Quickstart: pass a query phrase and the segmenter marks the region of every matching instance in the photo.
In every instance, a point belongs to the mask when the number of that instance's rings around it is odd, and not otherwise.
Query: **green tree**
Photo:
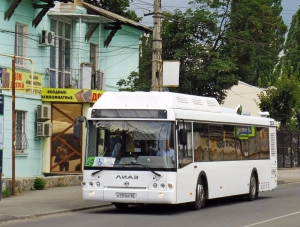
[[[163,60],[180,60],[180,75],[179,88],[170,90],[178,92],[197,95],[212,96],[217,98],[220,103],[226,97],[226,90],[236,83],[238,79],[234,72],[236,69],[233,59],[229,56],[222,53],[224,51],[222,42],[224,33],[222,31],[223,24],[218,24],[219,15],[211,11],[206,7],[199,6],[195,10],[189,9],[184,12],[176,10],[174,14],[164,12],[165,18],[162,23],[162,33],[163,45],[162,56]],[[139,72],[139,80],[136,80],[140,85],[148,85],[139,90],[145,89],[150,90],[151,84],[151,55],[152,43],[148,36],[141,46],[141,55]],[[128,84],[123,80],[118,83],[120,90],[128,88]],[[228,10],[229,4],[223,6]],[[141,83],[141,81],[146,81],[149,83]],[[138,88],[139,86],[130,86]]]
[[[237,83],[239,79],[251,84],[264,87],[275,82],[271,75],[274,67],[278,61],[277,56],[283,44],[286,27],[283,23],[280,15],[281,9],[281,0],[255,0],[251,1],[241,0],[234,1],[226,0],[195,0],[190,3],[192,7],[184,12],[177,10],[174,13],[164,12],[164,19],[162,23],[162,37],[163,43],[162,56],[163,60],[180,60],[180,74],[179,87],[171,90],[182,93],[215,97],[221,104],[226,96],[227,90]],[[151,55],[146,55],[147,57],[140,60],[139,76],[138,84],[142,80],[151,82],[151,68],[148,66],[151,61]],[[141,47],[141,53],[148,52],[151,47],[151,42],[147,42],[147,45]],[[134,88],[139,89],[139,84]],[[150,90],[150,83],[147,89]]]
[[[143,17],[138,17],[134,11],[127,9],[130,5],[130,2],[133,2],[133,0],[85,0],[85,2],[89,3],[96,6],[112,12],[125,17],[133,20],[137,22],[139,22],[142,18]]]
[[[273,70],[278,61],[278,56],[283,47],[285,39],[285,35],[287,28],[282,19],[281,14],[282,11],[281,0],[234,0],[231,5],[231,11],[229,15],[229,22],[227,34],[228,44],[228,53],[236,58],[238,69],[238,74],[241,80],[252,85],[263,87],[267,87],[275,83],[276,79],[276,75],[273,74]]]
[[[289,70],[286,72],[288,77],[292,75],[296,76],[299,81],[300,79],[300,54],[299,56],[300,50],[300,39],[299,41],[300,33],[300,8],[293,17],[286,41],[283,50],[283,57],[282,57],[280,62],[277,67],[277,72],[279,76],[283,68],[282,67]]]
[[[218,19],[227,17],[224,13],[218,14],[201,5],[197,5],[195,10],[189,9],[184,12],[178,10],[172,15],[168,13],[166,15],[167,20],[163,20],[163,29],[162,33],[163,43],[163,60],[180,60],[180,72],[178,92],[189,94],[215,97],[220,103],[226,98],[226,91],[235,84],[237,84],[238,78],[235,72],[237,68],[233,60],[229,55],[225,54],[224,41],[224,23],[219,24]],[[229,10],[229,4],[227,5],[218,5],[218,7],[224,7],[225,12]]]
[[[299,108],[296,107],[300,105],[299,104],[300,84],[296,78],[292,76],[293,77],[288,77],[285,75],[278,79],[274,86],[268,89],[265,93],[261,92],[258,96],[260,101],[258,105],[261,111],[267,111],[270,113],[270,117],[275,119],[276,121],[280,122],[280,126],[283,130],[288,128],[291,129],[297,127],[295,124],[298,125],[297,118],[299,114],[297,115]]]

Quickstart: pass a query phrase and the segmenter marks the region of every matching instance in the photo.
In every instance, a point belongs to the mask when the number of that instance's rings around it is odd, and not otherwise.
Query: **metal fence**
[[[277,131],[277,156],[278,168],[288,168],[299,167],[299,162],[298,162],[300,155],[300,150],[299,146],[300,140],[300,132],[282,131]]]

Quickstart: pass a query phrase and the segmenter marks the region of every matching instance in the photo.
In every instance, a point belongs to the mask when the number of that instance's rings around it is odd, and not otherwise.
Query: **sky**
[[[141,23],[147,26],[152,26],[153,24],[153,20],[152,16],[144,16],[144,13],[148,13],[149,11],[153,12],[153,4],[154,0],[133,0],[130,7],[133,11],[134,9],[139,17],[143,16],[143,21],[142,19]],[[300,4],[300,0],[282,0],[283,11],[282,14],[283,19],[286,25],[289,26],[291,22],[293,14],[295,14],[298,9]],[[192,1],[190,0],[162,0],[162,10],[171,11],[171,13],[174,9],[178,8],[184,11],[188,6],[188,2]]]

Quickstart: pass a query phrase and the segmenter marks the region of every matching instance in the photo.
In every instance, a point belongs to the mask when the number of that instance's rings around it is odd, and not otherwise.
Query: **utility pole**
[[[154,0],[153,13],[153,33],[152,54],[152,91],[162,91],[162,60],[161,56],[162,52],[162,48],[161,29],[161,20],[162,16],[161,9],[161,0]]]
[[[15,100],[15,74],[16,56],[13,56],[12,59],[12,85],[11,83],[12,89],[12,195],[15,195],[15,145],[16,127],[16,119]]]
[[[31,63],[31,90],[32,94],[34,94],[33,85],[34,69],[33,62],[30,58],[25,58],[27,57],[13,55],[5,54],[0,53],[0,56],[10,57],[12,60],[12,80],[11,84],[12,96],[12,142],[12,195],[15,195],[15,166],[16,140],[16,117],[15,98],[15,89],[16,91],[15,84],[15,73],[16,63],[16,59],[20,59],[29,60]],[[1,88],[1,90],[10,90],[10,88]],[[1,188],[3,186],[1,185],[0,185]]]

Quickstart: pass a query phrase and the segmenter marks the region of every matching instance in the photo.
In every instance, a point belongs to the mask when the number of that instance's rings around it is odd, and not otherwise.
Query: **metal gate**
[[[278,168],[288,168],[299,167],[299,158],[300,154],[299,143],[299,138],[300,134],[299,132],[283,131],[277,131],[277,154]]]

